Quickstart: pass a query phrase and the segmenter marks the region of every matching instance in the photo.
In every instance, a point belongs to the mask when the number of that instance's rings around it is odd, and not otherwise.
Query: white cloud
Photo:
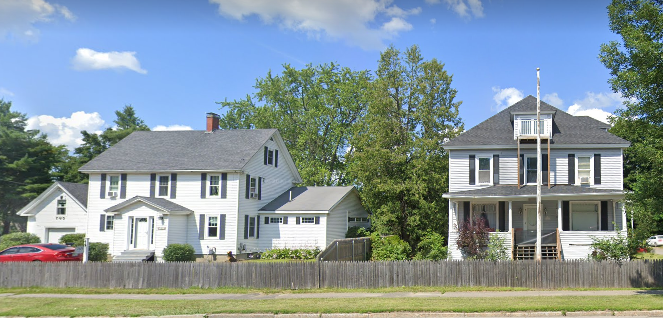
[[[4,97],[11,97],[15,95],[14,93],[7,89],[3,87],[0,87],[0,99]]]
[[[513,87],[509,88],[500,89],[500,87],[493,87],[492,89],[495,94],[494,94],[493,98],[496,104],[495,108],[492,110],[500,111],[507,107],[512,105],[524,98],[524,93],[521,91]]]
[[[0,3],[0,39],[4,39],[7,36],[35,41],[39,38],[39,30],[33,25],[42,22],[49,22],[60,16],[70,21],[74,21],[76,17],[67,7],[56,4],[51,4],[44,0],[2,0]]]
[[[192,127],[184,125],[174,125],[166,126],[162,125],[158,125],[152,128],[153,131],[178,131],[189,130],[193,130]]]
[[[98,112],[88,113],[81,111],[72,113],[71,117],[56,118],[49,115],[40,115],[29,118],[27,122],[27,129],[37,129],[47,135],[49,141],[56,145],[65,145],[70,151],[82,144],[82,136],[79,131],[85,130],[89,132],[101,133],[101,129],[105,123]]]
[[[437,19],[433,18],[431,19],[430,20],[431,25],[432,24],[436,24],[436,20]]]
[[[425,2],[432,5],[433,4],[439,4],[440,2],[440,0],[425,0]]]
[[[613,116],[611,113],[598,108],[584,109],[582,105],[574,104],[568,108],[567,112],[572,115],[577,116],[588,116],[608,124],[608,118]]]
[[[484,16],[481,0],[444,0],[448,7],[455,12],[460,16],[464,18],[471,18],[472,15],[476,18],[480,18]],[[432,4],[437,4],[441,2],[438,0],[426,0],[427,3]]]
[[[543,96],[542,100],[547,103],[555,107],[559,108],[563,106],[563,100],[560,98],[559,97],[557,93],[553,93],[551,94],[547,94]]]
[[[598,108],[603,108],[617,106],[621,105],[626,99],[622,97],[621,93],[599,93],[587,92],[585,98],[581,100],[576,100],[575,104],[581,105],[583,109]]]
[[[110,52],[99,52],[86,48],[79,48],[72,62],[74,69],[83,71],[90,70],[115,69],[121,69],[125,68],[141,74],[147,74],[147,71],[141,68],[140,63],[135,56],[136,52],[118,52],[114,51]]]
[[[276,24],[285,29],[303,32],[314,38],[319,39],[324,37],[333,40],[342,40],[365,49],[381,49],[385,46],[383,41],[391,39],[400,32],[411,30],[413,26],[404,20],[405,16],[418,14],[422,11],[419,7],[407,10],[392,4],[392,0],[319,0],[313,1],[285,0],[281,1],[265,0],[246,1],[242,0],[208,0],[219,5],[218,11],[221,15],[239,20],[252,15],[258,16],[265,24]],[[382,27],[376,28],[376,21]],[[390,20],[386,23],[381,23],[385,20]]]

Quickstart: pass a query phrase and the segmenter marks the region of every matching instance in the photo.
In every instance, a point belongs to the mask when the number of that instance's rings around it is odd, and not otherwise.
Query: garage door
[[[59,239],[64,235],[69,234],[74,234],[76,229],[72,228],[49,228],[47,232],[47,242],[50,243],[58,243]]]

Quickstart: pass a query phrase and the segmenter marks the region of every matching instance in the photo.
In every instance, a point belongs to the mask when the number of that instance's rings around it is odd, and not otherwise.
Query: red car
[[[20,245],[8,248],[0,252],[0,262],[47,262],[70,261],[82,261],[82,254],[75,253],[75,248],[69,246],[58,244],[49,244],[30,244]]]

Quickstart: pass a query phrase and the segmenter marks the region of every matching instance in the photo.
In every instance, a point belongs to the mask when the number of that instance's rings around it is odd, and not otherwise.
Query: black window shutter
[[[320,218],[321,217],[317,216],[315,218],[315,224],[320,224]]]
[[[176,173],[172,173],[170,183],[171,181],[170,198],[172,199],[176,199],[177,181],[177,175]]]
[[[475,155],[469,155],[469,183],[470,185],[474,185],[475,183]]]
[[[106,174],[104,173],[102,173],[101,176],[100,198],[103,199],[105,198],[106,192],[105,194],[106,186]]]
[[[519,172],[520,180],[520,185],[524,185],[526,182],[524,178],[524,170],[526,170],[526,167],[524,166],[525,162],[524,158],[524,154],[521,154],[520,157],[520,168]]]
[[[205,234],[205,214],[200,214],[199,217],[199,237],[197,237],[201,240],[204,239]]]
[[[568,185],[571,185],[575,184],[575,155],[573,154],[568,154]]]
[[[102,232],[104,232],[106,227],[105,225],[106,221],[106,216],[105,214],[101,214],[100,217],[100,226],[99,230]]]
[[[247,215],[245,215],[244,222],[245,220],[244,229],[244,239],[248,239],[249,221],[249,216]]]
[[[257,192],[258,190],[258,200],[261,200],[261,189],[262,179],[260,176],[258,179]]]
[[[124,199],[126,198],[127,182],[127,174],[121,174],[120,179],[121,179],[120,192],[120,199]]]
[[[296,218],[296,224],[300,224],[301,221],[299,216],[297,217]],[[285,217],[284,220],[285,222]]]
[[[264,149],[264,165],[267,165],[268,163],[268,147],[265,146]]]
[[[607,231],[609,230],[608,215],[608,201],[601,201],[600,210],[601,216],[600,214],[601,219],[600,224],[601,222],[601,226],[600,230],[603,231]]]
[[[265,217],[264,218],[264,223],[266,224],[270,224],[269,221],[269,217],[267,216]]]
[[[498,229],[501,231],[506,231],[506,220],[505,201],[500,201],[498,202],[499,216],[499,222]]]
[[[543,184],[547,185],[549,180],[548,179],[548,163],[549,157],[548,159],[548,154],[542,154],[542,165],[541,169],[542,173],[542,184]]]
[[[207,173],[201,173],[201,186],[200,197],[202,198],[206,198],[206,189]]]
[[[155,197],[155,192],[156,174],[154,173],[150,175],[150,197],[153,198]]]
[[[569,201],[563,201],[562,204],[562,229],[567,232],[570,228],[570,206]]]
[[[226,215],[224,214],[220,214],[219,219],[219,239],[221,240],[225,240],[226,224]]]
[[[460,223],[465,222],[469,222],[470,220],[470,202],[468,201],[464,201],[463,204],[463,218]]]
[[[493,184],[499,184],[499,155],[495,154],[494,156],[493,154]]]
[[[601,184],[601,154],[594,154],[594,184],[598,185]]]
[[[278,152],[280,151],[276,150],[274,152],[274,166],[277,167],[278,167]]]
[[[283,216],[283,224],[288,224],[288,216]]]
[[[251,179],[249,174],[247,174],[246,177],[246,185],[245,198],[248,199],[249,199],[250,187],[250,181]]]
[[[255,219],[256,225],[256,236],[255,234],[256,239],[259,239],[260,223],[260,219],[258,215]]]
[[[222,173],[221,176],[221,198],[227,198],[227,173]]]

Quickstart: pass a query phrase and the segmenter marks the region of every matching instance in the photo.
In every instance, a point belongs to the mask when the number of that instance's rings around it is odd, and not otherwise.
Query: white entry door
[[[136,217],[135,220],[135,249],[149,249],[149,225],[147,217]]]
[[[524,205],[525,214],[524,221],[524,230],[529,231],[535,231],[537,226],[536,227],[537,221],[537,212],[536,205]]]

